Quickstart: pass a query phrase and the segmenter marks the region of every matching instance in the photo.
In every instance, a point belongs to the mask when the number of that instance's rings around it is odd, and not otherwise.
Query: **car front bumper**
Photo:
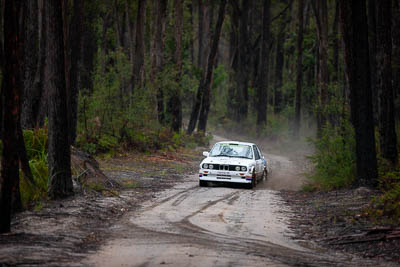
[[[240,172],[224,171],[225,172],[217,171],[200,171],[199,174],[199,180],[203,181],[218,182],[222,182],[243,183],[251,183],[253,178],[251,174],[247,173]]]

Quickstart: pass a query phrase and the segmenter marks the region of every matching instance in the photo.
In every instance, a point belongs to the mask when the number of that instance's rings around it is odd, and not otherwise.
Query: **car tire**
[[[257,180],[257,178],[254,172],[253,171],[252,179],[251,183],[247,184],[246,184],[248,189],[252,189],[256,187],[257,182],[256,178]]]
[[[262,179],[263,181],[267,180],[268,174],[267,170],[264,170]]]
[[[202,187],[207,187],[208,185],[207,181],[199,180],[199,186]]]

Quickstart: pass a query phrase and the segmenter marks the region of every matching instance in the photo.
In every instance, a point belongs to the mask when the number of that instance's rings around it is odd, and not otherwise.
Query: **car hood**
[[[221,164],[238,165],[242,165],[247,166],[254,162],[254,160],[252,159],[239,158],[227,157],[208,157],[202,161],[202,165],[203,163],[212,164]]]

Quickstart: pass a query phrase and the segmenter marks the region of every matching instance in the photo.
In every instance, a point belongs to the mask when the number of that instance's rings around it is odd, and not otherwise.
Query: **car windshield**
[[[223,156],[230,157],[245,158],[252,159],[253,157],[251,146],[247,145],[237,144],[222,143],[218,143],[216,144],[215,144],[210,153],[211,158],[212,157],[216,157]]]

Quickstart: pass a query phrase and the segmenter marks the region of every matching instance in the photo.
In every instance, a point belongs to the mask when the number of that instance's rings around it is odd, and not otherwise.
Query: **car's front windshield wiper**
[[[224,154],[220,154],[216,155],[212,155],[212,157],[232,157],[232,156]]]
[[[238,156],[233,156],[231,157],[242,158],[251,159],[251,157],[249,157],[237,155]]]

